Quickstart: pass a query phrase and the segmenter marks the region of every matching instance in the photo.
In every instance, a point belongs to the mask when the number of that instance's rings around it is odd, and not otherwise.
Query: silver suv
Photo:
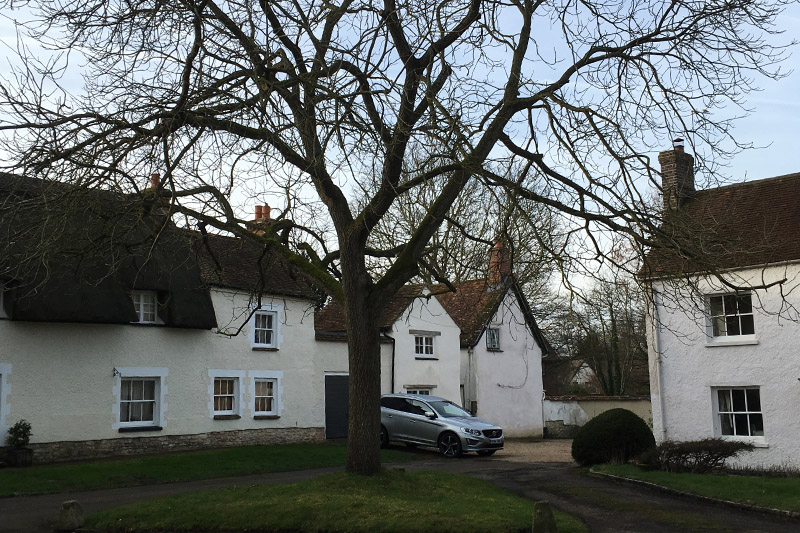
[[[412,446],[421,445],[438,447],[441,454],[446,457],[457,457],[466,451],[474,451],[483,456],[489,456],[502,449],[504,445],[503,433],[501,428],[478,419],[454,403],[439,397],[424,395],[402,394],[388,394],[381,397],[381,445],[385,448],[391,441],[402,442]]]

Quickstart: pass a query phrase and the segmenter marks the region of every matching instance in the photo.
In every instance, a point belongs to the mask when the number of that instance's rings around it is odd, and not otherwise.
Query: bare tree
[[[706,150],[708,165],[731,147],[730,122],[713,111],[741,103],[758,76],[780,77],[775,67],[783,52],[766,41],[783,0],[584,2],[565,0],[374,2],[311,0],[147,0],[138,3],[115,0],[31,1],[26,4],[34,18],[21,24],[16,68],[0,82],[0,113],[7,170],[84,187],[140,192],[143,177],[159,171],[164,179],[157,191],[186,222],[250,239],[283,256],[344,305],[348,330],[351,396],[347,470],[367,474],[379,469],[379,309],[405,282],[435,267],[424,259],[433,239],[473,180],[501,190],[509,202],[541,204],[559,215],[567,230],[565,244],[547,251],[558,265],[598,259],[615,264],[605,245],[621,235],[643,250],[646,245],[677,246],[683,242],[660,230],[660,212],[649,200],[655,174],[647,153],[691,126],[695,152]],[[371,236],[392,209],[432,183],[431,200],[391,250],[370,247]],[[264,233],[254,233],[237,208],[245,199],[283,195],[281,211]],[[370,275],[374,257],[385,263],[380,276]],[[3,9],[10,13],[18,4],[3,0]]]
[[[604,395],[642,394],[641,384],[631,383],[637,379],[647,382],[647,350],[645,324],[645,297],[632,279],[598,281],[578,310],[572,314],[572,321],[576,324],[577,334],[573,341],[572,358],[586,363],[594,371]]]

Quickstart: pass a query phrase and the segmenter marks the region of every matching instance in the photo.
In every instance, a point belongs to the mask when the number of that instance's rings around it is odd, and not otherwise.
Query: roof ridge
[[[695,191],[695,195],[703,195],[706,193],[713,193],[728,189],[741,188],[756,186],[770,182],[793,179],[800,179],[800,172],[786,174],[770,177],[738,182],[706,189],[702,189]]]

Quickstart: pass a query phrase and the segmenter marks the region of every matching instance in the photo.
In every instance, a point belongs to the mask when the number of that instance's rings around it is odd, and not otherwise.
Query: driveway
[[[645,487],[591,476],[573,462],[571,456],[571,441],[553,439],[541,441],[507,441],[506,449],[491,458],[466,457],[453,461],[441,461],[433,468],[462,473],[485,479],[500,487],[532,500],[549,502],[553,506],[581,518],[592,532],[645,532],[649,533],[694,531],[800,532],[800,520],[742,510],[728,506],[698,501],[693,498],[676,496]]]
[[[443,459],[430,449],[419,449],[408,452],[419,456],[420,460],[397,465],[410,471],[433,469],[465,474],[484,479],[524,497],[539,501],[549,501],[553,506],[580,517],[593,532],[651,532],[710,531],[793,532],[800,531],[800,521],[746,511],[674,496],[643,487],[589,476],[570,460],[570,441],[549,440],[545,441],[508,441],[505,449],[489,459],[470,454],[458,459]],[[52,522],[63,500],[77,499],[87,513],[149,498],[236,485],[294,482],[337,470],[330,468],[315,470],[261,475],[69,494],[0,499],[0,531],[37,532],[52,531]]]

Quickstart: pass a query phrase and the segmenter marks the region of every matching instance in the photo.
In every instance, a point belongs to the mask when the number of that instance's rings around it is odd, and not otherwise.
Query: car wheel
[[[382,424],[380,432],[380,444],[381,448],[387,448],[389,445],[389,436],[387,430]]]
[[[451,458],[459,457],[462,453],[462,448],[460,439],[454,434],[450,432],[440,435],[438,442],[439,451],[444,457]]]
[[[495,450],[480,450],[476,453],[480,456],[491,456],[497,451]]]

